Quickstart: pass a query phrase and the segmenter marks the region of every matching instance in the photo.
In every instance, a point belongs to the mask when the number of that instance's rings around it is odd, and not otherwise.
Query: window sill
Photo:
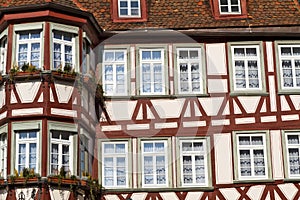
[[[117,17],[119,18],[115,18],[114,17],[113,22],[119,23],[134,22],[146,22],[147,20],[146,18],[136,17]]]
[[[300,94],[300,89],[292,89],[290,90],[284,90],[278,91],[278,95],[287,95]]]
[[[196,97],[209,97],[209,94],[175,94],[174,97],[177,98],[181,98]]]
[[[291,183],[295,182],[299,182],[300,180],[300,175],[299,177],[291,178],[286,178],[282,180],[285,182],[293,182]]]
[[[267,92],[258,92],[260,91],[254,92],[250,92],[252,91],[246,92],[242,92],[234,91],[236,92],[232,92],[231,91],[230,96],[234,97],[237,96],[267,96],[270,94]]]
[[[105,192],[111,193],[114,192],[125,192],[123,191],[130,192],[176,192],[193,191],[213,191],[214,189],[214,187],[209,187],[207,186],[201,187],[197,186],[199,187],[184,187],[172,188],[168,187],[164,188],[127,188],[109,189],[105,189]]]
[[[234,180],[233,183],[269,183],[276,182],[272,179],[249,179],[245,180]]]

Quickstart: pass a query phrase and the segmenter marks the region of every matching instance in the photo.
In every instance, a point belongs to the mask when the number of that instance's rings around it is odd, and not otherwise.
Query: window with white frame
[[[41,30],[34,30],[32,31],[23,31],[17,32],[17,62],[19,67],[20,67],[25,64],[30,64],[38,68],[41,68]]]
[[[263,133],[259,134],[259,133],[256,134],[247,133],[243,134],[237,134],[237,145],[238,167],[238,176],[240,180],[255,179],[265,179],[269,177],[268,171],[267,152],[266,135]]]
[[[75,62],[75,39],[74,34],[66,32],[53,30],[53,68],[56,69],[60,68],[63,70],[70,70],[74,68]]]
[[[299,140],[300,134],[300,132],[295,132],[291,133],[288,133],[284,136],[286,136],[286,142],[287,154],[288,177],[291,178],[299,178],[300,176],[300,161],[299,156],[300,144]]]
[[[124,141],[117,141],[115,142],[111,141],[109,142],[103,142],[102,145],[102,185],[107,188],[129,187],[128,172],[128,142]]]
[[[80,138],[80,173],[81,171],[80,175],[83,176],[87,176],[87,173],[89,173],[89,155],[88,151],[89,143],[88,138],[83,135],[81,135]]]
[[[299,89],[300,87],[300,45],[279,45],[279,57],[280,71],[281,85],[282,89],[291,89],[295,88]]]
[[[179,94],[201,93],[203,93],[203,76],[202,72],[203,68],[201,58],[201,49],[199,48],[181,48],[177,49],[177,56],[178,78],[178,86]]]
[[[238,91],[239,90],[261,90],[262,88],[261,65],[260,56],[259,45],[249,45],[245,46],[231,46],[232,61],[232,65],[234,90]]]
[[[73,170],[73,147],[73,136],[71,132],[61,131],[53,131],[51,132],[50,151],[50,174],[58,174],[61,169],[64,168],[65,172],[72,174]]]
[[[220,14],[239,14],[241,13],[240,0],[219,0],[219,4]]]
[[[90,62],[90,54],[91,50],[90,43],[85,39],[83,40],[82,53],[82,65],[81,63],[82,69],[82,74],[87,74],[89,72]]]
[[[6,178],[7,176],[7,135],[6,133],[2,133],[0,136],[0,174],[1,172],[0,176]]]
[[[161,140],[157,141],[141,141],[142,151],[142,187],[164,187],[168,185],[168,154],[167,150],[168,150],[167,140]]]
[[[39,139],[38,132],[34,130],[30,130],[26,131],[21,131],[17,132],[16,137],[16,169],[20,172],[25,168],[33,169],[36,173],[39,169],[38,170],[39,154],[38,156],[39,142],[38,144]]]
[[[102,71],[103,77],[102,76],[103,82],[103,86],[105,94],[106,95],[126,95],[127,93],[127,51],[125,50],[104,50],[103,59],[103,73]]]
[[[164,67],[164,50],[162,49],[140,49],[139,54],[140,52],[140,94],[144,95],[151,94],[149,95],[161,94],[165,94],[165,81],[164,74],[165,76]]]
[[[207,186],[208,184],[208,162],[207,153],[208,155],[207,148],[207,140],[205,139],[181,139],[180,142],[180,163],[181,185],[184,186]]]
[[[1,74],[5,74],[6,70],[6,66],[7,52],[7,38],[6,36],[4,37],[0,40],[0,72]]]
[[[140,17],[141,15],[140,0],[118,0],[118,11],[119,17]]]

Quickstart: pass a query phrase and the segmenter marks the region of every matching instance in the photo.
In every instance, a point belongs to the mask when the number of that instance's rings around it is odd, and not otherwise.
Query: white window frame
[[[167,84],[166,78],[167,70],[165,67],[165,49],[163,48],[140,48],[139,51],[139,60],[140,68],[139,72],[140,82],[140,95],[164,95],[166,92],[166,82]],[[150,66],[150,91],[148,92],[146,91],[145,93],[143,90],[143,64],[149,64]],[[161,84],[162,84],[161,88],[161,92],[155,92],[154,81],[154,65],[157,64],[161,64]],[[150,51],[152,57],[152,52],[156,51],[160,51],[161,55],[161,58],[156,60],[157,59],[143,59],[142,56],[142,52],[145,51]]]
[[[240,0],[236,0],[238,1],[238,4],[234,4],[233,5],[232,0],[227,0],[227,3],[229,4],[224,5],[226,4],[222,5],[221,2],[223,0],[219,0],[219,8],[220,14],[241,14],[241,4]],[[238,6],[238,11],[232,11],[232,6]],[[222,7],[227,7],[228,11],[229,12],[222,12]]]
[[[80,165],[80,176],[84,176],[85,173],[89,173],[89,155],[88,146],[89,148],[89,140],[85,135],[81,134],[80,137],[79,145],[80,153],[79,159]],[[82,163],[84,166],[84,168],[82,168]]]
[[[144,188],[166,187],[169,185],[169,157],[168,148],[170,148],[168,142],[168,140],[142,140],[141,143],[141,159],[142,181],[141,179],[142,183],[141,186]],[[145,157],[152,157],[152,159],[156,161],[156,158],[163,156],[164,156],[164,166],[163,166],[165,170],[165,183],[163,184],[159,184],[157,181],[157,176],[160,175],[156,172],[158,165],[157,167],[156,162],[154,162],[152,163],[153,173],[153,184],[146,184],[145,181],[145,172],[144,170],[146,166],[145,165]],[[149,152],[145,152],[144,149],[144,144],[146,144],[146,143],[150,144],[152,143],[154,148],[156,143],[162,143],[164,144],[164,148],[163,151],[155,152],[156,151]]]
[[[21,130],[23,131],[18,131],[16,134],[16,158],[15,169],[17,169],[19,173],[24,169],[19,169],[19,145],[21,144],[25,144],[26,146],[25,154],[26,158],[25,163],[25,168],[29,168],[29,158],[30,144],[36,144],[36,167],[35,172],[39,172],[39,135],[39,131],[33,130]],[[31,133],[35,133],[37,137],[33,138],[29,138],[29,134]],[[24,134],[24,133],[26,134],[26,138],[25,139],[23,138],[21,139],[19,138],[20,134]]]
[[[16,33],[17,41],[17,46],[16,59],[19,67],[21,68],[24,63],[26,64],[31,64],[32,60],[31,59],[31,53],[33,53],[33,51],[31,49],[31,45],[35,43],[39,43],[40,47],[39,48],[39,61],[38,59],[39,66],[34,66],[37,68],[42,68],[42,30],[38,29],[36,30],[19,31]],[[24,45],[22,44],[27,44],[27,59],[26,61],[20,61],[19,58],[20,49],[20,45]],[[20,34],[22,33],[28,33],[29,35],[29,39],[20,39]],[[32,33],[37,33],[35,32],[39,32],[40,37],[38,38],[34,38],[32,39],[30,38]],[[20,62],[24,62],[22,63]]]
[[[7,178],[7,133],[1,133],[0,136],[0,174],[1,172],[0,177]]]
[[[50,174],[54,174],[59,173],[59,172],[62,166],[63,168],[62,159],[62,155],[63,155],[62,151],[63,145],[68,145],[69,147],[69,163],[68,168],[69,166],[69,172],[67,171],[65,171],[71,174],[74,174],[74,152],[75,152],[73,148],[74,144],[73,138],[74,132],[52,130],[50,136],[50,145],[49,150],[50,148],[49,157],[49,170]],[[52,144],[57,144],[58,146],[58,154],[57,152],[58,158],[58,167],[57,172],[53,173],[51,170],[51,168],[52,164],[56,164],[57,163],[52,163],[52,153],[53,155],[52,148]],[[69,136],[69,140],[66,140],[62,139],[62,134],[68,134]],[[59,133],[59,138],[53,138],[53,134],[54,132],[57,133]]]
[[[264,75],[263,69],[263,64],[261,56],[261,45],[257,44],[258,45],[248,44],[246,45],[230,44],[231,56],[230,60],[231,64],[232,67],[230,68],[231,72],[232,80],[232,87],[234,92],[250,92],[248,93],[255,92],[262,92],[264,89],[264,83],[262,79]],[[240,61],[244,62],[245,77],[241,77],[242,80],[244,78],[246,83],[246,87],[237,87],[237,80],[236,71],[238,71],[236,66],[235,65],[235,61]],[[248,68],[252,67],[248,65],[248,61],[252,61],[257,62],[257,77],[253,77],[259,80],[258,81],[259,87],[250,87],[249,84],[250,84],[249,71],[252,70]],[[247,48],[248,49],[252,49],[252,48],[256,49],[256,55],[252,56],[253,55],[246,55]],[[235,49],[244,49],[245,55],[235,55],[234,52]]]
[[[237,160],[236,159],[237,173],[236,171],[238,180],[264,180],[269,179],[271,175],[270,172],[269,154],[268,149],[269,151],[269,145],[267,139],[268,134],[264,132],[260,132],[254,133],[251,132],[247,133],[236,133],[235,136],[236,147],[236,152],[235,152]],[[260,162],[261,166],[259,165],[257,166],[262,168],[264,164],[265,175],[261,174],[255,175],[255,161],[254,151],[260,151],[262,150],[263,152],[263,158],[259,157],[257,158],[256,156],[256,162]],[[251,174],[250,176],[242,176],[242,168],[250,168]],[[241,156],[240,154],[240,150],[243,151],[249,151],[250,153],[250,163],[249,163],[249,159],[244,156],[246,155]],[[239,139],[241,137],[249,137],[251,142],[251,143],[247,144],[247,142],[243,141],[240,142]],[[255,144],[258,142],[255,140],[251,140],[256,137],[262,137],[262,140],[263,144]],[[246,163],[241,164],[241,160],[247,161],[247,158],[248,162]],[[249,166],[244,166],[247,165]]]
[[[103,61],[102,74],[102,78],[103,88],[105,95],[110,96],[124,96],[128,95],[128,81],[127,77],[128,69],[128,57],[127,59],[128,50],[126,49],[105,49],[103,52]],[[123,82],[124,84],[124,91],[123,93],[118,91],[117,89],[118,81],[118,74],[117,70],[119,64],[124,66],[124,70],[123,74],[124,78]],[[112,80],[108,81],[106,79],[106,74],[107,76],[106,70],[106,66],[111,66],[112,68],[111,77],[112,75]],[[114,59],[112,60],[106,60],[105,57],[106,53],[110,53],[109,52],[114,54]],[[116,57],[116,53],[123,53],[125,59],[121,60],[116,60],[115,55]],[[107,85],[112,85],[112,91],[107,91],[106,89]]]
[[[63,71],[66,64],[71,64],[72,69],[76,68],[75,67],[76,60],[76,56],[75,51],[76,53],[75,37],[74,33],[66,31],[58,30],[52,30],[52,42],[53,48],[52,52],[53,58],[53,69],[56,70],[60,68],[58,66],[61,66],[61,68]],[[66,63],[65,61],[66,55],[65,49],[65,45],[71,46],[72,48],[71,57],[72,55],[72,62],[70,63]],[[61,52],[55,51],[54,45],[55,47],[55,43],[61,45]],[[60,39],[54,37],[55,32],[62,34],[62,38]],[[55,52],[60,53],[61,55],[61,59],[55,59]],[[70,35],[71,39],[71,41],[64,40],[64,39],[66,35]],[[61,62],[59,63],[61,64],[56,67],[55,66],[55,62]]]
[[[102,171],[101,175],[102,179],[102,185],[106,188],[128,188],[129,186],[129,142],[127,141],[103,141],[101,144],[101,149],[102,165],[101,169]],[[121,167],[125,167],[125,182],[127,182],[123,185],[118,185],[117,182],[117,158],[124,158],[125,160],[125,166],[121,166]],[[105,182],[105,170],[106,164],[105,159],[108,158],[112,158],[113,160],[113,166],[111,165],[107,165],[107,167],[112,167],[113,173],[112,177],[113,181],[113,185],[106,185]],[[104,149],[106,144],[107,145],[114,145],[114,150],[116,149],[116,145],[125,145],[125,152],[115,152],[117,151],[112,152],[108,152],[106,153]]]
[[[202,52],[202,48],[190,47],[191,48],[178,47],[177,50],[177,57],[176,55],[177,61],[176,59],[177,65],[177,78],[178,86],[177,91],[178,89],[178,94],[203,94],[204,92],[204,81],[203,81],[205,77],[203,67],[204,67],[203,63]],[[181,71],[180,66],[181,62],[183,64],[187,64],[188,86],[188,91],[181,91]],[[199,91],[193,91],[193,81],[192,68],[192,64],[196,64],[195,63],[199,65],[199,73],[197,73],[199,76]],[[187,51],[188,53],[188,57],[186,58],[181,58],[180,56],[180,52],[182,51]],[[198,58],[190,58],[190,55],[191,51],[197,51],[198,55]]]
[[[183,187],[202,187],[209,186],[210,184],[210,179],[209,181],[210,175],[209,164],[210,162],[208,148],[209,150],[209,139],[207,138],[178,138],[179,142],[180,166],[180,185]],[[185,177],[184,168],[185,170],[184,165],[191,165],[192,172],[191,173],[192,179],[192,183],[184,183]],[[205,175],[204,176],[204,181],[203,183],[199,182],[197,182],[197,178],[196,176],[197,170],[201,170],[201,174]],[[184,163],[183,158],[185,156],[191,156],[192,160],[191,159],[191,163]],[[191,143],[192,145],[192,149],[186,149],[186,147],[183,147],[183,143]],[[203,156],[203,163],[197,162],[196,164],[196,156]],[[202,147],[198,148],[194,147],[195,143],[202,143]]]
[[[286,170],[285,168],[287,178],[294,179],[299,179],[300,177],[300,154],[299,156],[300,150],[300,131],[286,131],[288,132],[284,132],[284,136],[285,142],[283,145],[285,146],[285,156]],[[295,163],[296,162],[294,166],[295,166],[294,170],[297,170],[297,165],[298,167],[298,174],[291,174],[291,171],[293,166],[291,166],[291,157],[298,157],[298,161],[295,160]],[[298,150],[298,154],[297,152],[293,152],[292,156],[289,152],[289,149],[294,149]],[[296,140],[296,138],[289,140],[289,136],[293,136],[298,138]]]
[[[300,48],[300,44],[279,44],[278,47],[278,54],[279,62],[278,60],[280,80],[281,85],[280,85],[282,89],[287,90],[300,89],[300,74],[297,79],[297,70],[298,69],[298,74],[300,73],[300,54],[298,55],[293,54],[292,51],[293,48]],[[292,78],[292,82],[293,86],[285,86],[284,79],[283,74],[284,76],[283,69],[283,62],[285,61],[289,61],[291,62]],[[282,55],[282,49],[280,48],[291,48],[291,55]],[[297,68],[296,67],[295,62],[296,60],[299,61],[299,67]],[[299,86],[297,86],[297,85],[297,80],[298,78]]]
[[[0,74],[4,74],[6,73],[6,69],[7,55],[7,36],[5,36],[0,39]]]
[[[91,59],[90,61],[91,57],[90,54],[92,51],[89,40],[88,41],[85,37],[83,40],[82,49],[82,64],[81,62],[82,70],[82,74],[88,74],[90,71],[90,65]]]
[[[118,16],[120,17],[122,17],[127,18],[125,17],[134,18],[140,18],[141,16],[141,0],[118,0]],[[138,10],[138,14],[134,14],[132,13],[132,9],[133,9],[131,5],[131,2],[136,2],[138,3],[138,7],[134,9],[137,9]],[[121,10],[126,9],[124,6],[122,9],[121,5],[121,1],[126,2],[127,2],[127,15],[123,14],[121,14]]]

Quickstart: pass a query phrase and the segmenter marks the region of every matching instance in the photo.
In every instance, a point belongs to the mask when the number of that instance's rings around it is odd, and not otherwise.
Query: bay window
[[[105,50],[103,56],[103,67],[102,72],[103,76],[102,78],[105,95],[126,95],[127,93],[127,51],[125,50]]]
[[[165,94],[165,72],[166,74],[164,67],[164,50],[162,49],[140,49],[139,54],[140,52],[140,94],[144,95],[151,94],[149,95],[161,94]]]
[[[27,131],[23,131],[17,132],[16,137],[16,154],[17,152],[16,159],[16,169],[17,169],[19,173],[25,168],[33,169],[36,173],[39,169],[38,168],[39,158],[38,153],[39,145],[38,140],[39,142],[38,132],[33,130],[29,130]]]
[[[25,64],[29,64],[34,66],[38,68],[41,68],[41,30],[34,30],[30,31],[23,31],[17,32],[17,62],[19,67],[20,67]]]
[[[6,133],[2,133],[0,136],[0,174],[1,172],[0,176],[6,178],[7,176],[7,135]]]
[[[128,168],[128,142],[126,141],[117,141],[115,142],[103,142],[102,145],[102,185],[107,188],[129,187]]]
[[[7,52],[7,38],[6,36],[2,38],[1,37],[0,44],[0,72],[1,74],[5,74],[6,70],[6,66]]]
[[[73,68],[74,68],[75,62],[75,38],[73,33],[66,32],[54,30],[53,33],[53,68],[56,69],[61,68],[62,70],[69,71]]]
[[[72,174],[73,170],[73,144],[73,135],[71,132],[61,131],[52,131],[51,133],[50,146],[50,173],[53,174],[58,174],[61,169],[64,168],[64,172],[65,171],[69,173]]]

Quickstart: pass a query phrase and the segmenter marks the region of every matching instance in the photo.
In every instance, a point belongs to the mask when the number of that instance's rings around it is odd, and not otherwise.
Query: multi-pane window
[[[6,178],[7,176],[7,135],[6,133],[2,133],[0,136],[0,174],[1,172],[0,176]]]
[[[42,67],[41,66],[41,32],[40,30],[36,30],[34,31],[22,31],[17,33],[17,58],[18,66],[20,67],[24,64],[30,64],[38,68]]]
[[[286,145],[288,157],[287,159],[288,163],[288,176],[291,178],[299,178],[300,176],[300,161],[299,156],[300,144],[299,140],[300,134],[299,132],[297,133],[290,133],[286,134]]]
[[[281,83],[281,87],[284,89],[300,88],[300,45],[280,45],[279,48],[279,57],[280,69]]]
[[[69,69],[74,67],[75,59],[75,39],[73,34],[71,33],[59,31],[53,31],[53,68],[56,69],[61,68],[66,70],[68,67],[68,71]]]
[[[161,49],[141,49],[139,53],[140,53],[140,80],[141,84],[140,87],[140,92],[142,95],[145,94],[164,94],[165,92],[164,65],[164,51]]]
[[[103,86],[105,94],[106,95],[126,95],[127,93],[127,52],[124,50],[105,50],[103,56]]]
[[[0,41],[0,73],[3,74],[6,72],[6,61],[7,57],[6,59],[7,55],[7,37],[3,37]]]
[[[198,93],[202,93],[202,87],[203,89],[202,82],[202,75],[201,54],[201,49],[199,48],[189,48],[187,49],[178,49],[177,52],[178,77],[178,89],[180,94]]]
[[[102,145],[102,182],[103,186],[108,188],[121,187],[128,187],[128,142],[123,142],[119,141],[121,142],[103,142]]]
[[[242,90],[246,89],[251,90],[262,90],[261,69],[259,47],[258,45],[253,45],[251,46],[231,46],[232,56],[232,65],[234,90]]]
[[[89,159],[88,146],[89,148],[88,143],[89,142],[87,138],[88,137],[86,137],[82,135],[80,137],[80,173],[81,171],[80,175],[85,176],[85,174],[89,172]]]
[[[221,15],[222,14],[237,14],[241,13],[240,2],[240,0],[219,0],[219,6]]]
[[[81,63],[82,69],[82,74],[87,74],[89,72],[90,62],[90,54],[91,50],[90,43],[85,39],[83,40],[82,53],[82,65]]]
[[[184,186],[193,186],[204,185],[202,186],[208,185],[208,172],[207,149],[206,144],[207,146],[206,140],[202,139],[203,140],[181,140],[180,143],[180,158],[181,172],[181,185]]]
[[[268,178],[268,173],[266,145],[266,141],[265,134],[237,134],[237,145],[238,167],[238,176],[240,180],[251,179],[263,179]]]
[[[50,154],[50,173],[53,174],[58,174],[63,167],[66,172],[72,172],[72,143],[72,136],[70,132],[58,131],[54,131],[51,133]]]
[[[158,187],[163,186],[161,187],[167,186],[168,182],[168,162],[167,151],[168,147],[167,145],[167,141],[143,141],[141,142],[142,150],[142,186],[145,187]]]
[[[38,148],[39,150],[38,143],[38,132],[36,131],[21,131],[16,134],[16,151],[17,155],[16,156],[16,169],[20,172],[25,168],[33,169],[36,173],[38,170]]]
[[[141,16],[140,5],[140,0],[118,0],[118,8],[119,17],[139,17]]]

